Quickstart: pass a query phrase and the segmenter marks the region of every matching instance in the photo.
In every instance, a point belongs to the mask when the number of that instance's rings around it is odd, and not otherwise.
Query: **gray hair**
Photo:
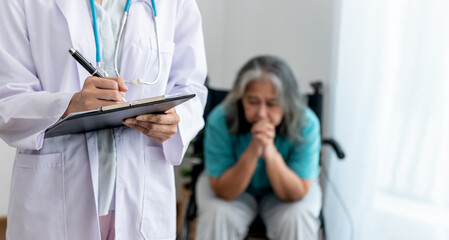
[[[260,56],[249,60],[240,70],[238,73],[232,89],[225,99],[223,104],[226,114],[226,120],[230,133],[235,134],[248,132],[252,126],[246,121],[241,100],[247,86],[254,81],[263,81],[260,77],[265,74],[274,86],[276,90],[276,94],[283,112],[282,122],[276,129],[276,133],[284,136],[296,142],[301,141],[302,137],[299,132],[299,127],[305,124],[304,114],[305,100],[301,97],[297,80],[293,72],[286,62],[279,58],[272,56]]]

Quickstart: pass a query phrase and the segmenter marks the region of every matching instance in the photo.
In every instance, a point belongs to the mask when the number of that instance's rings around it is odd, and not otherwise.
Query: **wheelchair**
[[[183,215],[183,225],[182,223],[180,234],[177,239],[183,240],[187,240],[191,239],[191,235],[192,221],[197,217],[196,190],[195,185],[200,174],[204,168],[204,163],[202,161],[193,165],[191,172],[191,181],[189,185],[191,193],[187,201]],[[313,89],[313,94],[307,94],[308,106],[317,116],[321,125],[323,95],[322,92],[323,84],[319,81],[310,83]],[[215,89],[208,87],[209,92],[203,116],[205,120],[207,120],[208,114],[225,98],[229,91]],[[257,216],[250,225],[247,235],[245,239],[251,238],[264,239],[268,239],[266,235],[266,227],[261,217]],[[345,154],[338,142],[331,138],[322,138],[322,146],[330,146],[340,160],[344,159]],[[204,128],[196,137],[193,141],[194,156],[202,160],[203,158],[203,148]],[[320,230],[325,237],[325,223],[322,212],[320,212],[320,221],[321,223]],[[320,166],[321,164],[321,156],[320,158]]]

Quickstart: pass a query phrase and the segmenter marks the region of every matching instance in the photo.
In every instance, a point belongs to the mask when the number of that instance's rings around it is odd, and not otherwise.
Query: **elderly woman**
[[[252,59],[244,65],[237,75],[233,88],[222,104],[217,106],[209,115],[206,127],[204,144],[205,150],[205,173],[201,175],[197,186],[198,220],[196,239],[243,239],[247,233],[249,226],[258,213],[261,216],[267,228],[267,234],[270,239],[318,239],[319,215],[321,207],[321,190],[317,180],[319,174],[320,124],[315,114],[307,108],[300,94],[297,81],[290,67],[280,58],[269,56],[260,56]]]

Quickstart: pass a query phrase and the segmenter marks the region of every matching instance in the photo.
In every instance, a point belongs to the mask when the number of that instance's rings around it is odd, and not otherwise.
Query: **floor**
[[[5,234],[6,232],[6,217],[0,217],[0,240],[5,240],[6,238]]]

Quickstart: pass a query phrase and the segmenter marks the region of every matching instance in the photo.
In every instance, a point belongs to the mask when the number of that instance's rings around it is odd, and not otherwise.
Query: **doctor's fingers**
[[[118,90],[121,91],[125,92],[129,90],[128,89],[123,79],[124,78],[118,77],[107,77],[104,79],[112,80],[116,82],[118,87]]]
[[[163,125],[176,125],[179,123],[180,119],[180,117],[175,113],[177,112],[167,112],[169,113],[159,114],[150,114],[140,115],[136,117],[136,120],[141,121],[149,122],[151,123],[155,123]]]
[[[161,143],[171,138],[177,131],[177,127],[170,127],[166,125],[161,125],[153,124],[146,122],[143,124],[137,124],[131,123],[130,124],[128,120],[124,122],[124,124],[130,127],[140,131],[147,136]]]
[[[85,102],[89,101],[102,100],[111,101],[113,102],[108,104],[108,105],[112,104],[116,102],[120,102],[122,101],[123,93],[120,92],[116,90],[100,89],[92,87],[88,87],[90,88],[82,89],[81,94]]]
[[[85,83],[84,81],[83,89],[92,88],[105,89],[116,90],[120,90],[119,85],[119,83],[115,80],[111,78],[103,78],[95,77],[91,76],[91,77],[86,78]]]
[[[177,124],[163,124],[153,123],[145,121],[139,121],[135,119],[131,118],[130,119],[126,119],[124,122],[125,125],[136,125],[141,127],[145,129],[144,132],[149,134],[150,133],[160,133],[164,134],[173,135],[177,132]]]
[[[83,99],[81,105],[82,103],[82,110],[86,111],[87,110],[92,110],[97,109],[100,107],[106,106],[114,104],[121,102],[121,100],[119,101],[114,101],[106,100],[95,98],[86,98],[88,99]]]

